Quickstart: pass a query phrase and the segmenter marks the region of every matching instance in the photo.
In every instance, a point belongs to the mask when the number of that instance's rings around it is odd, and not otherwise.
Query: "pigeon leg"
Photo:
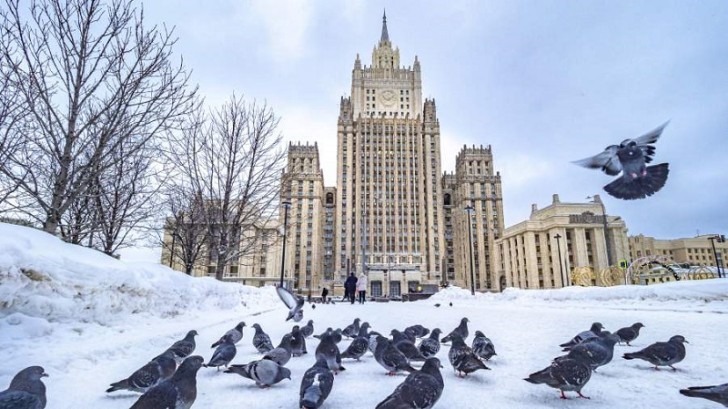
[[[560,390],[560,394],[561,394],[560,398],[566,400],[570,398],[566,397],[563,390]]]
[[[654,370],[659,370],[659,367],[656,365],[654,368]]]
[[[677,368],[676,368],[671,365],[667,365],[671,368],[672,368],[673,371],[677,371]]]
[[[577,391],[578,394],[580,398],[589,399],[591,398],[584,395],[579,391]]]

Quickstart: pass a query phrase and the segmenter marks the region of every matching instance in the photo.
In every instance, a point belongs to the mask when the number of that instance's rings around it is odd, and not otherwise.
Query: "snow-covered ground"
[[[437,355],[443,362],[444,392],[436,408],[714,408],[717,404],[680,395],[677,390],[689,386],[728,382],[728,279],[696,282],[680,282],[646,287],[582,288],[542,291],[508,290],[502,294],[479,294],[473,297],[466,290],[450,287],[427,300],[410,303],[379,303],[306,306],[304,320],[314,319],[317,334],[329,326],[342,328],[358,317],[371,323],[374,330],[385,333],[417,323],[449,332],[463,316],[470,318],[470,331],[481,330],[494,341],[498,355],[488,364],[493,370],[476,372],[463,379],[456,377],[447,359],[448,345]],[[48,390],[48,408],[129,408],[139,395],[129,392],[104,393],[109,383],[125,378],[191,329],[199,331],[196,353],[208,359],[213,351],[208,346],[241,319],[247,323],[234,363],[244,363],[260,357],[251,345],[252,323],[260,323],[277,344],[283,334],[291,330],[292,322],[285,322],[286,311],[271,288],[258,289],[206,279],[193,279],[158,265],[122,263],[92,250],[69,246],[44,233],[0,223],[0,390],[5,388],[16,371],[31,365],[43,365],[51,377],[43,378]],[[592,399],[560,400],[556,390],[522,381],[528,374],[546,367],[552,358],[561,354],[558,346],[596,321],[602,322],[609,331],[640,321],[646,326],[631,347],[617,345],[613,362],[597,371],[582,392]],[[198,375],[198,396],[194,408],[297,408],[301,375],[312,363],[317,340],[308,340],[309,355],[288,362],[293,379],[263,390],[240,376],[202,367]],[[346,370],[335,378],[334,388],[323,408],[373,408],[404,379],[404,375],[389,377],[369,353],[359,362],[344,362]],[[676,365],[680,371],[654,370],[645,361],[625,361],[620,355],[679,334],[688,339],[686,360]]]

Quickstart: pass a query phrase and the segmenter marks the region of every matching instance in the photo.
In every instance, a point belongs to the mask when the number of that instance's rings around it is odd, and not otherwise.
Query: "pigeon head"
[[[307,324],[308,325],[313,325],[314,323],[314,321],[313,320],[309,320]]]
[[[439,336],[442,332],[441,329],[437,328],[435,328],[431,331],[431,335],[436,334]]]
[[[669,342],[686,343],[690,343],[681,335],[675,335],[669,339]]]
[[[461,323],[464,324],[470,322],[468,318],[466,317],[465,317],[461,319]]]
[[[459,334],[455,333],[454,333],[450,335],[450,337],[452,341],[452,346],[454,347],[458,346],[465,345],[465,343],[463,339]]]
[[[288,368],[282,367],[280,367],[280,373],[279,371],[280,379],[287,379],[291,380],[291,372]]]
[[[484,333],[478,330],[476,331],[475,332],[475,337],[485,337]]]
[[[194,374],[200,369],[204,362],[204,358],[198,355],[194,355],[185,359],[179,367],[175,373],[175,376],[181,376],[185,374]]]
[[[638,329],[644,327],[644,325],[642,323],[638,322],[634,324],[633,323],[632,327]]]
[[[31,366],[24,369],[17,373],[13,379],[11,385],[16,382],[16,380],[20,382],[37,381],[44,377],[48,377],[48,373],[45,373],[44,368],[40,366]]]
[[[590,330],[593,332],[597,333],[601,332],[604,328],[602,324],[599,322],[594,322],[591,327]]]
[[[235,328],[237,329],[235,330],[242,331],[242,328],[246,326],[245,322],[239,322]]]
[[[198,332],[196,330],[192,330],[187,333],[186,338],[193,338],[198,335]]]
[[[430,373],[433,371],[439,371],[439,369],[443,368],[441,362],[438,358],[434,357],[430,357],[426,359],[421,371],[428,373]]]
[[[254,323],[252,327],[256,329],[258,331],[262,331],[262,329],[258,323]]]

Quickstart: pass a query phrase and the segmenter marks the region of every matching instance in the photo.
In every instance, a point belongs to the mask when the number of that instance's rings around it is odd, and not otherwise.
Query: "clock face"
[[[389,106],[393,105],[396,101],[396,95],[394,91],[390,90],[385,90],[381,92],[380,97],[382,101],[382,102],[385,106]]]

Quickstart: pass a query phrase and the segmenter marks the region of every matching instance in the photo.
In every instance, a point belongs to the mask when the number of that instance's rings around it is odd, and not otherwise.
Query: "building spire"
[[[383,17],[383,21],[382,32],[380,42],[390,42],[389,38],[387,26],[386,9],[384,11]]]

